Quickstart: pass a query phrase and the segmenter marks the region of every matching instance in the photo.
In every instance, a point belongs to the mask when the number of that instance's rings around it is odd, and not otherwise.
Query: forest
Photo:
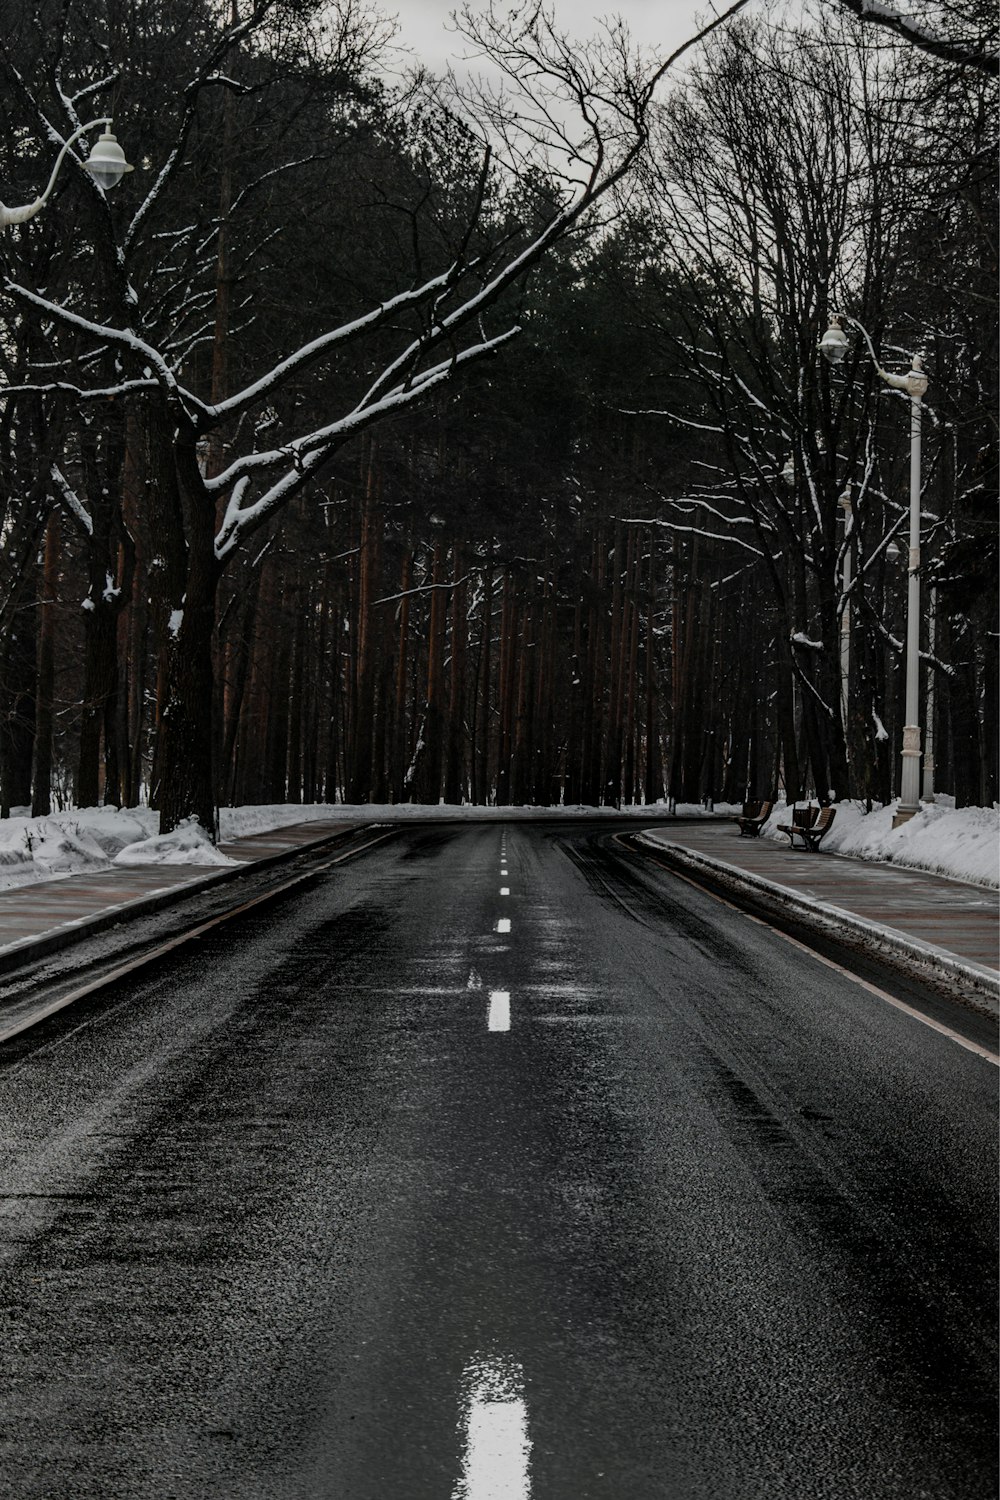
[[[998,789],[996,14],[983,0],[922,6],[922,28],[868,23],[858,3],[732,4],[673,60],[638,52],[617,24],[581,46],[546,5],[467,6],[459,21],[484,70],[459,81],[392,66],[393,21],[365,0],[9,0],[0,47],[3,203],[30,204],[45,190],[59,148],[86,122],[106,116],[134,169],[108,194],[81,167],[99,131],[79,137],[41,212],[0,232],[0,811],[150,803],[166,831],[192,815],[211,829],[218,806],[279,802],[559,804],[734,802],[776,794],[887,803],[900,792],[909,554],[910,396],[881,379],[921,355],[926,373],[920,501],[920,718],[936,787],[961,805],[994,803]],[[835,316],[850,339],[844,362],[829,366],[817,346]]]

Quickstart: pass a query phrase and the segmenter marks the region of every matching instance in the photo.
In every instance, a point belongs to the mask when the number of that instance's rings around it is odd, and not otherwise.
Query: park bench
[[[737,818],[740,836],[758,837],[772,810],[774,804],[770,801],[765,801],[761,803],[749,803],[744,805],[743,815]]]
[[[836,809],[832,807],[823,807],[818,810],[810,808],[794,808],[791,824],[778,824],[779,831],[787,833],[790,839],[790,847],[794,848],[795,836],[801,837],[804,846],[815,852],[835,819]]]

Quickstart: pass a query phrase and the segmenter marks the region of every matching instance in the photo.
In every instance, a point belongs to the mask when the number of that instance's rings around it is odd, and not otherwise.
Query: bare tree
[[[996,8],[976,0],[914,0],[905,6],[881,0],[834,0],[842,9],[873,28],[881,28],[892,36],[904,40],[930,56],[962,68],[972,68],[995,78],[1000,72],[1000,61],[998,57]]]
[[[336,453],[365,430],[425,400],[469,365],[496,354],[519,330],[502,312],[492,328],[486,320],[507,293],[627,175],[645,146],[652,93],[676,56],[642,71],[617,27],[592,57],[572,49],[543,5],[465,18],[470,35],[531,104],[514,131],[502,100],[483,110],[478,175],[464,193],[465,224],[449,252],[389,296],[309,338],[213,400],[210,380],[197,381],[196,350],[209,339],[217,284],[206,292],[199,233],[179,217],[190,210],[181,191],[197,155],[199,108],[216,89],[252,89],[258,49],[273,46],[282,12],[267,0],[257,0],[242,16],[235,9],[227,26],[207,28],[180,85],[159,168],[119,236],[102,201],[92,203],[90,225],[102,269],[104,314],[85,309],[80,295],[61,301],[9,276],[3,285],[25,314],[52,330],[51,377],[31,383],[43,395],[58,388],[82,408],[97,400],[124,400],[141,428],[147,487],[147,520],[158,541],[166,634],[157,759],[157,794],[165,829],[192,812],[210,825],[213,811],[212,640],[219,574],[240,547],[320,478]],[[76,123],[81,106],[115,85],[119,66],[102,77],[94,75],[75,97],[58,88],[59,126],[29,83],[18,75],[19,88],[52,138]],[[227,432],[227,461],[206,471],[204,446],[220,428]],[[58,371],[69,339],[90,348],[92,364]],[[325,392],[323,418],[315,420],[315,403],[285,402],[289,392]],[[279,158],[266,169],[273,177],[294,173],[299,161]],[[746,2],[740,0],[700,34],[706,35]],[[89,367],[118,375],[91,384]],[[274,441],[274,414],[284,401],[283,424]],[[260,224],[258,247],[277,227]]]
[[[801,29],[773,28],[762,18],[742,22],[711,46],[705,62],[662,112],[649,192],[669,281],[663,330],[673,362],[689,381],[689,399],[672,417],[715,439],[718,455],[671,505],[671,526],[727,537],[743,551],[747,574],[765,578],[784,625],[786,668],[793,680],[815,785],[821,796],[849,789],[847,695],[841,691],[841,624],[850,608],[856,629],[883,630],[880,589],[887,546],[903,517],[879,421],[884,406],[867,351],[859,341],[845,379],[834,379],[816,352],[830,312],[849,308],[891,345],[886,319],[907,227],[904,198],[897,188],[906,163],[905,85],[888,56],[830,22]],[[885,732],[880,684],[865,678],[861,654],[855,658],[856,758],[868,764]]]

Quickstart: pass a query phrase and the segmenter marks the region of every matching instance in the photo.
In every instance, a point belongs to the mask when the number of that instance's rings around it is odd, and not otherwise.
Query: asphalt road
[[[592,827],[468,824],[413,829],[251,919],[219,929],[148,976],[53,1018],[0,1056],[0,1496],[24,1500],[625,1500],[992,1500],[995,1495],[996,1068],[708,895],[623,851]]]

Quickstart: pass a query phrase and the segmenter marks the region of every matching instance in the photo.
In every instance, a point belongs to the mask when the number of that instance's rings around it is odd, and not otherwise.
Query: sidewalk
[[[159,865],[151,866],[117,866],[112,869],[27,884],[0,893],[0,972],[100,931],[120,921],[162,909],[202,886],[219,884],[243,872],[230,865]],[[219,851],[244,865],[278,863],[340,834],[357,831],[361,824],[329,820],[296,824],[220,844]]]
[[[912,958],[958,979],[964,974],[977,991],[995,996],[1000,978],[1000,899],[996,891],[921,871],[819,851],[815,853],[790,849],[786,841],[740,837],[734,821],[706,821],[642,833],[643,843],[666,850],[695,875],[700,871],[722,877],[745,890],[772,897],[791,913],[818,920],[831,929],[841,928],[874,946]]]

